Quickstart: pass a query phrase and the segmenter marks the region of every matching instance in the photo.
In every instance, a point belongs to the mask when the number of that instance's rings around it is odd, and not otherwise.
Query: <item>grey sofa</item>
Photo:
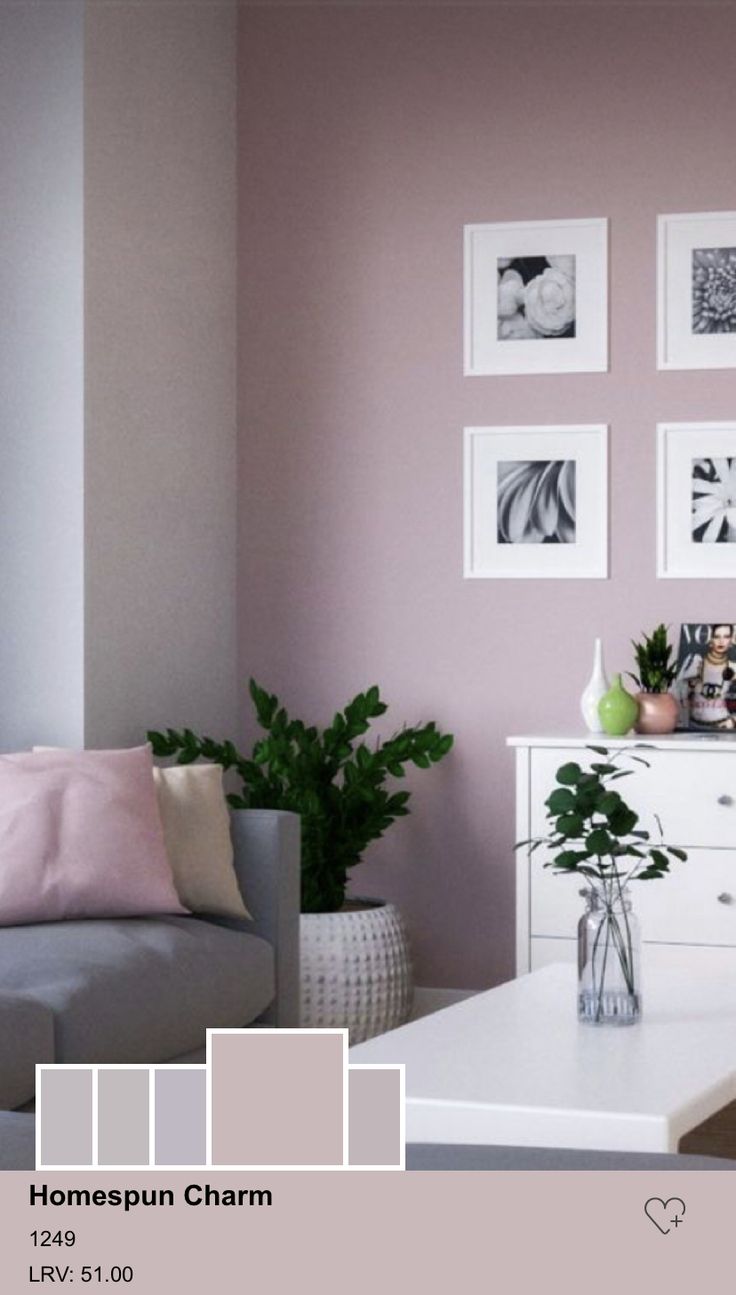
[[[2,1115],[33,1102],[36,1062],[116,1063],[190,1061],[203,1060],[206,1027],[245,1027],[257,1019],[279,1026],[298,1025],[299,961],[300,835],[298,816],[278,811],[248,810],[234,812],[231,819],[236,871],[253,922],[186,916],[70,921],[0,928],[0,1168],[14,1167],[16,1142],[29,1136],[22,1117]]]

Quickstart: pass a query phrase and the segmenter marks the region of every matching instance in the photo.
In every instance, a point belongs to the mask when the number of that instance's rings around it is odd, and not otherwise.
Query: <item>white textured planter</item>
[[[380,900],[356,898],[349,902],[349,907],[337,912],[301,914],[300,922],[301,1026],[305,1028],[348,1027],[350,1046],[403,1024],[410,1015],[413,997],[413,981],[410,954],[404,923],[398,910],[393,904]]]

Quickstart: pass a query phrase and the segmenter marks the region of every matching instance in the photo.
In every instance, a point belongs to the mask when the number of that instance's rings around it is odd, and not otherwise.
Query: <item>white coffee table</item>
[[[736,1097],[736,982],[703,979],[685,971],[657,975],[655,967],[648,969],[643,989],[643,1020],[631,1027],[596,1027],[577,1023],[575,966],[555,963],[355,1047],[349,1053],[350,1062],[406,1063],[406,1142],[567,1148],[644,1152],[674,1152],[682,1136]]]

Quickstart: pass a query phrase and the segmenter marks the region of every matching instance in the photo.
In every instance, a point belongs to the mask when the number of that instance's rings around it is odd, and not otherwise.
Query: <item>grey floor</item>
[[[603,1171],[630,1170],[736,1170],[736,1161],[704,1156],[620,1153],[520,1147],[458,1146],[423,1144],[407,1144],[406,1165],[407,1170],[439,1171],[458,1170],[498,1171],[519,1170],[540,1171],[599,1170]]]

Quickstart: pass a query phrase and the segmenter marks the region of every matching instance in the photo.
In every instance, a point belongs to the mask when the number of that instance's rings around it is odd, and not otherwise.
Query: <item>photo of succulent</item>
[[[736,333],[736,247],[693,249],[692,256],[692,330],[696,334]]]
[[[699,458],[692,461],[692,540],[696,543],[736,543],[736,458]]]
[[[497,539],[499,544],[573,544],[576,538],[576,508],[575,504],[576,460],[556,460],[552,461],[499,461],[497,465]]]
[[[498,340],[575,338],[575,255],[548,255],[497,259],[498,286],[497,291]]]

